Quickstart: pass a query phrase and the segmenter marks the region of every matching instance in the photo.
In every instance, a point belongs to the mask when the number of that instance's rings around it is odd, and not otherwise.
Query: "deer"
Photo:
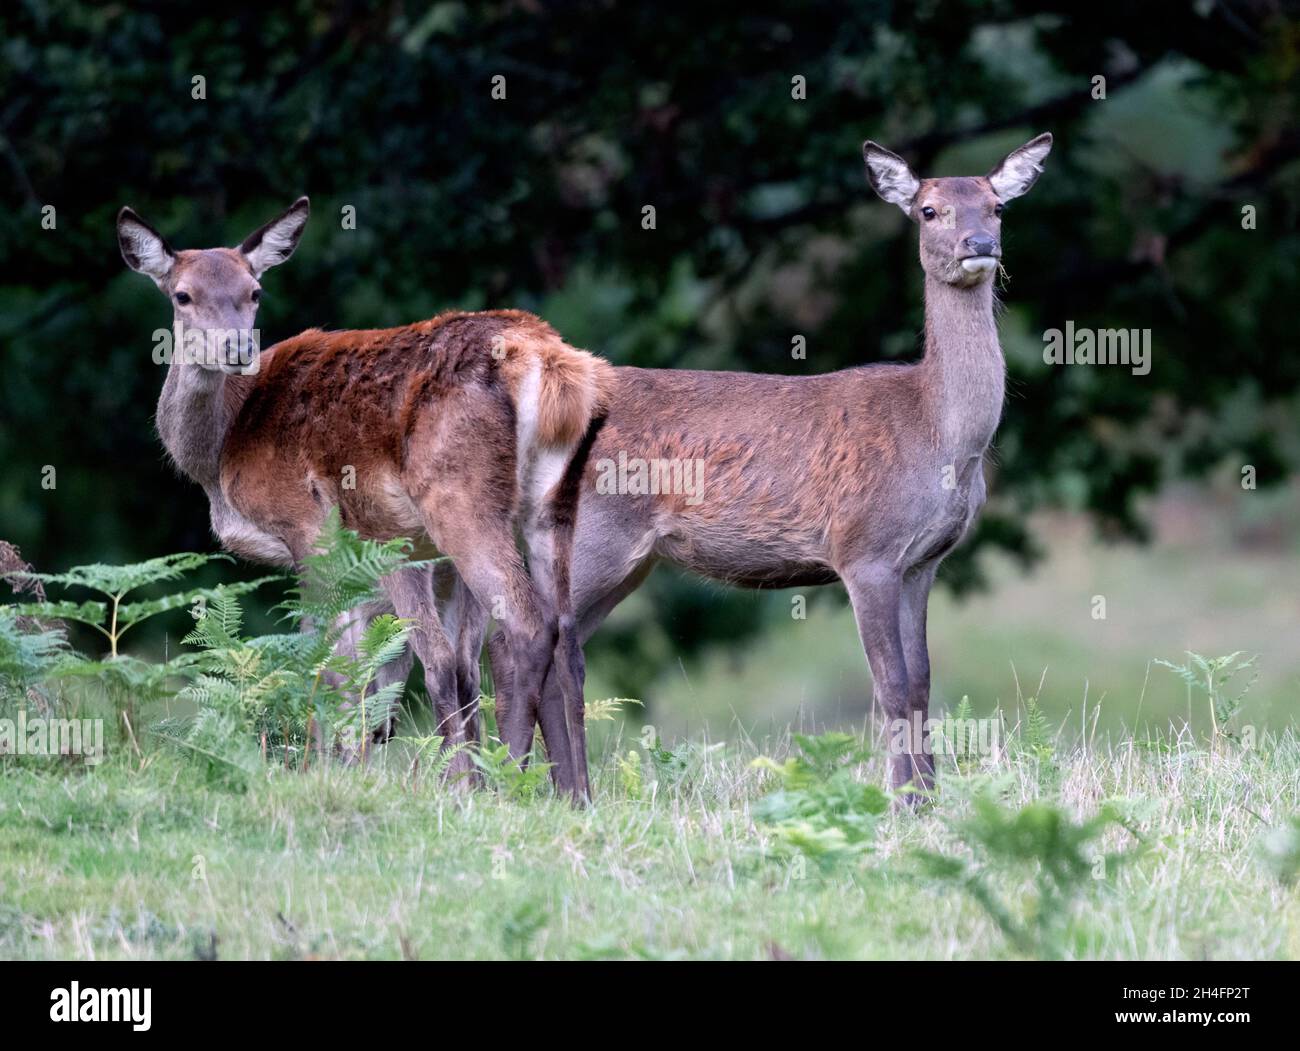
[[[876,363],[821,375],[795,376],[618,367],[610,397],[584,450],[572,556],[571,603],[582,644],[660,560],[726,584],[759,589],[845,584],[872,677],[874,698],[893,728],[886,777],[900,809],[919,806],[933,791],[935,768],[929,740],[930,663],[926,627],[929,594],[942,561],[966,535],[986,498],[984,461],[1002,415],[1006,371],[995,319],[994,276],[1001,264],[1003,208],[1035,185],[1053,138],[1043,133],[1012,151],[984,176],[919,179],[901,157],[870,140],[862,148],[869,183],[881,199],[900,208],[919,228],[919,257],[924,276],[924,354],[916,364]],[[623,461],[703,465],[703,493],[610,491],[608,465]],[[508,686],[513,641],[498,632],[489,643],[495,679]],[[574,755],[586,763],[581,710],[573,710]],[[553,674],[545,686],[552,703],[562,703]],[[585,770],[564,773],[562,781],[585,783]]]
[[[233,247],[178,251],[128,206],[117,215],[117,239],[126,266],[151,278],[173,307],[173,345],[156,412],[157,433],[176,468],[204,489],[213,531],[225,550],[251,561],[302,571],[328,513],[337,506],[343,524],[370,539],[413,538],[416,558],[445,557],[450,563],[405,567],[382,580],[383,602],[355,612],[345,636],[385,607],[414,623],[410,647],[420,659],[446,747],[478,740],[478,659],[489,613],[499,625],[513,660],[499,730],[513,760],[526,762],[538,723],[548,752],[563,770],[582,769],[584,757],[573,756],[567,720],[581,705],[580,663],[567,596],[577,478],[566,478],[567,466],[612,392],[613,369],[606,361],[565,343],[554,329],[534,315],[514,310],[448,311],[414,324],[386,329],[326,331],[315,327],[263,350],[254,324],[261,301],[261,276],[293,255],[311,212],[305,196]],[[560,657],[558,694],[566,699],[542,711],[544,683]],[[469,756],[459,749],[450,772],[469,772]],[[409,654],[392,675],[410,669]]]

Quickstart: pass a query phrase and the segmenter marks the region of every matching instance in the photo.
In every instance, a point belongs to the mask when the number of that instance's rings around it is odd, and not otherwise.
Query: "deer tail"
[[[579,773],[578,793],[587,795],[582,679],[583,659],[571,594],[573,542],[582,478],[590,451],[604,418],[616,378],[613,367],[601,358],[566,344],[549,324],[529,315],[520,315],[505,335],[505,371],[515,402],[521,497],[525,516],[549,536],[550,572],[558,631],[554,666],[562,694],[573,769]]]

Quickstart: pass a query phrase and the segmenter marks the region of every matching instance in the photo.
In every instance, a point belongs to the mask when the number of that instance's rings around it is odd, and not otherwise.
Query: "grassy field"
[[[763,747],[695,744],[670,755],[610,736],[596,764],[596,804],[580,812],[551,797],[549,789],[497,778],[497,789],[469,793],[412,774],[408,746],[392,744],[365,770],[336,767],[255,776],[245,792],[205,782],[194,761],[165,749],[138,756],[120,751],[93,771],[40,759],[0,764],[0,956],[8,958],[1294,958],[1300,956],[1300,891],[1287,887],[1300,861],[1300,828],[1287,823],[1300,811],[1300,740],[1265,736],[1252,751],[1224,742],[1214,751],[1188,737],[1064,750],[1010,727],[1001,749],[960,770],[945,759],[940,801],[921,815],[887,812],[877,816],[880,767],[875,757],[820,777],[815,765],[786,776],[752,765],[758,751],[784,759],[793,741],[768,741]],[[1114,799],[1123,818],[1073,845],[1075,825]],[[1001,802],[977,821],[975,800],[987,796]],[[1075,867],[1057,882],[1046,871]]]
[[[427,713],[409,714],[364,770],[329,764],[293,770],[262,759],[240,711],[274,675],[256,671],[252,643],[228,640],[205,668],[249,671],[238,690],[206,679],[204,711],[228,716],[157,736],[175,697],[128,715],[138,735],[108,706],[105,761],[9,756],[0,762],[0,958],[745,958],[1300,958],[1300,743],[1294,718],[1300,667],[1294,515],[1270,545],[1206,534],[1202,515],[1171,514],[1151,549],[1102,546],[1069,521],[1045,520],[1051,555],[1034,577],[995,563],[993,591],[961,605],[939,593],[931,610],[936,711],[954,714],[960,697],[996,736],[977,756],[942,756],[940,796],[920,813],[892,810],[882,790],[884,750],[869,715],[870,684],[847,613],[822,602],[801,622],[778,617],[758,639],[665,668],[636,706],[591,705],[594,804],[580,811],[554,798],[541,768],[522,773],[492,751],[481,754],[486,788],[469,792],[443,783],[433,765]],[[1259,670],[1243,706],[1214,732],[1207,698],[1153,658],[1181,659],[1184,647],[1216,655],[1240,648],[1259,660],[1214,689],[1227,707]],[[156,668],[130,661],[82,669],[152,682]],[[587,697],[601,697],[601,663],[593,660]],[[1105,620],[1088,615],[1095,594],[1107,596]],[[286,754],[297,765],[304,736],[300,725]],[[216,598],[204,625],[228,623]]]

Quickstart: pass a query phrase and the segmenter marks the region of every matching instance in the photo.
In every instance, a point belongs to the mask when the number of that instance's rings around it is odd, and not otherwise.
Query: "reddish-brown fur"
[[[524,371],[533,360],[541,364],[538,440],[544,446],[572,446],[580,440],[593,417],[599,413],[607,401],[613,380],[612,367],[601,358],[568,346],[548,323],[532,315],[517,311],[503,311],[513,322],[501,335],[500,353],[504,355],[503,369],[513,393],[517,393]]]
[[[127,266],[150,277],[172,305],[175,347],[159,401],[158,430],[176,465],[206,490],[214,532],[228,549],[255,560],[300,566],[315,544],[325,515],[337,505],[344,523],[370,538],[413,536],[449,556],[457,572],[408,568],[385,578],[386,604],[413,623],[412,648],[420,656],[446,741],[459,744],[476,737],[477,647],[489,613],[503,625],[514,654],[510,675],[521,693],[499,724],[514,757],[529,750],[538,717],[549,749],[574,767],[567,726],[569,703],[541,708],[541,688],[556,648],[576,663],[561,674],[561,684],[579,690],[580,660],[568,611],[569,550],[576,491],[560,484],[563,465],[610,392],[610,366],[568,345],[542,320],[519,311],[449,312],[418,324],[383,330],[302,333],[254,358],[261,275],[292,256],[310,214],[309,200],[303,197],[234,248],[178,251],[128,207],[117,216],[118,243]],[[336,628],[352,644],[374,607],[342,619]],[[516,544],[516,526],[528,543],[532,577]],[[381,673],[399,682],[409,661]],[[469,757],[457,754],[452,769],[466,769]],[[565,787],[584,794],[585,780]]]
[[[263,352],[257,374],[230,378],[227,398],[234,417],[221,455],[221,484],[236,509],[269,532],[285,537],[294,552],[307,551],[324,509],[337,504],[346,525],[376,539],[402,536],[429,525],[431,542],[443,551],[463,549],[485,530],[498,529],[518,511],[514,402],[522,373],[534,359],[543,363],[538,436],[544,444],[567,444],[580,437],[597,407],[607,396],[612,369],[600,359],[565,345],[549,325],[518,310],[474,313],[448,312],[417,324],[385,330],[307,331]],[[448,515],[447,506],[464,507],[464,517]],[[344,477],[355,476],[355,489],[344,488]]]
[[[283,540],[296,562],[306,556],[328,508],[338,505],[344,525],[377,539],[424,534],[438,551],[451,557],[481,603],[492,607],[502,598],[523,616],[515,628],[529,638],[544,638],[568,603],[552,595],[550,612],[538,606],[513,534],[521,502],[517,475],[516,422],[528,369],[541,365],[536,436],[540,445],[568,445],[586,431],[592,412],[607,399],[613,370],[597,358],[567,346],[548,324],[517,310],[448,314],[396,329],[329,332],[311,329],[266,351],[255,375],[230,380],[233,419],[221,454],[220,485],[231,507],[260,530]],[[554,547],[557,562],[569,554],[566,543]],[[569,579],[566,565],[557,577]]]

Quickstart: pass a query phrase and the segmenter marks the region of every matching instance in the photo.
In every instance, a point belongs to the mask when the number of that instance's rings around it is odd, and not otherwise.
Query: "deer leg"
[[[464,739],[475,745],[481,738],[478,701],[480,693],[480,658],[489,617],[487,611],[475,598],[453,566],[443,562],[435,567],[435,585],[441,599],[444,595],[443,626],[455,654],[456,709],[460,717]]]
[[[575,569],[573,585],[573,600],[577,623],[574,644],[577,649],[578,666],[582,674],[576,688],[577,706],[571,711],[570,730],[576,747],[586,756],[585,709],[583,690],[585,667],[581,649],[618,604],[642,584],[653,568],[655,560],[648,557],[621,579],[610,585],[610,574],[601,575],[602,563],[586,559]],[[556,678],[557,666],[548,677],[545,688],[549,703],[560,703],[560,685]],[[621,572],[622,565],[610,569]]]
[[[504,628],[495,631],[487,644],[495,688],[495,706],[498,735],[503,742],[531,740],[536,729],[540,727],[551,764],[550,776],[558,791],[571,793],[580,799],[590,798],[584,763],[575,769],[572,720],[565,718],[564,700],[553,661],[547,671],[538,703],[530,711],[519,707],[522,703],[515,687],[518,680],[518,666],[508,633]],[[527,767],[528,755],[525,751],[519,762]],[[543,708],[548,715],[541,719]]]
[[[929,596],[938,566],[936,561],[911,568],[904,574],[901,595],[900,628],[909,685],[909,719],[920,724],[923,747],[912,753],[912,782],[919,791],[928,792],[933,788],[935,780],[935,763],[926,728],[929,716],[930,674],[926,622]],[[914,794],[912,800],[923,798]]]
[[[547,748],[552,780],[560,791],[568,791],[579,800],[589,800],[590,794],[585,749],[581,740],[582,722],[574,723],[574,708],[581,708],[583,671],[581,649],[576,640],[576,624],[571,612],[570,568],[573,506],[566,506],[568,528],[561,530],[557,527],[556,498],[552,498],[526,515],[521,530],[527,554],[529,575],[538,592],[545,597],[555,617],[556,632],[550,661],[540,674],[538,719]],[[548,696],[545,684],[553,678],[558,683],[558,691]],[[561,742],[562,754],[551,744]],[[507,713],[507,723],[513,718],[513,713]]]
[[[398,617],[414,621],[410,637],[410,647],[421,660],[437,723],[436,732],[443,737],[443,747],[467,746],[462,716],[459,710],[456,679],[456,657],[438,612],[432,571],[420,568],[407,568],[391,574],[381,583]],[[447,775],[455,782],[465,782],[473,769],[472,760],[463,748],[451,759]]]
[[[494,701],[498,735],[502,736],[502,727],[509,719],[508,710],[514,689],[513,661],[505,631],[499,627],[488,640],[489,661],[495,694]]]
[[[553,659],[559,628],[554,608],[536,588],[523,565],[508,519],[486,520],[457,505],[468,496],[462,491],[428,499],[425,504],[429,532],[441,550],[449,555],[474,599],[498,621],[506,639],[501,652],[508,653],[510,669],[505,675],[493,668],[497,680],[498,728],[512,758],[521,763],[531,750],[534,727],[540,722],[549,757],[559,769],[557,775],[563,792],[578,796],[570,760],[571,750],[563,708],[542,710],[542,686]],[[438,529],[439,521],[456,524],[456,528]]]
[[[291,538],[282,538],[291,555],[291,564],[295,575],[300,582],[305,584],[306,565],[305,558],[312,548],[308,536],[315,535],[306,530]],[[331,756],[334,742],[327,739],[326,728],[313,712],[308,718],[307,732],[311,739],[308,748],[313,745],[318,762],[323,761]],[[303,615],[299,622],[298,628],[301,633],[308,634],[315,630],[315,619]],[[350,761],[346,747],[341,751],[345,762]]]
[[[537,728],[541,701],[535,711],[521,713],[516,707],[516,677],[515,660],[505,628],[500,628],[493,633],[488,642],[488,651],[494,686],[495,716],[498,736],[504,743],[514,739],[522,741],[526,735],[530,742]],[[558,789],[569,780],[567,764],[561,777],[561,763],[553,760],[551,768],[551,779]],[[544,683],[542,699],[553,706],[563,700],[557,702],[555,690],[548,696]],[[525,753],[519,760],[521,767],[527,768],[531,754]],[[571,737],[564,746],[567,754],[571,753]],[[527,731],[520,724],[527,721]],[[543,740],[547,730],[543,727]],[[548,746],[548,755],[553,750]]]
[[[571,593],[576,622],[576,641],[579,647],[578,657],[581,661],[581,648],[620,602],[642,584],[653,568],[655,559],[646,556],[628,572],[628,559],[618,556],[627,554],[627,548],[608,543],[610,537],[602,536],[600,544],[587,545],[575,553]],[[496,632],[488,644],[494,680],[498,683],[497,712],[501,716],[501,681],[510,675],[511,662],[504,632]],[[585,713],[582,703],[582,679],[577,684],[578,705],[570,711],[569,728],[575,750],[586,758]],[[553,666],[545,681],[543,705],[553,708],[564,703],[557,668]],[[585,791],[590,792],[589,780],[584,779]]]
[[[915,757],[921,744],[920,729],[910,724],[911,690],[901,632],[902,574],[888,564],[870,562],[853,565],[843,575],[854,611],[860,636],[872,673],[874,695],[887,720],[889,784],[896,791],[913,782]]]
[[[380,668],[367,694],[380,691],[394,682],[404,682],[409,677],[417,647],[422,649],[426,686],[445,747],[457,743],[477,744],[479,738],[478,703],[480,674],[479,657],[487,621],[486,612],[475,600],[451,564],[442,563],[432,568],[435,601],[441,606],[441,634],[452,648],[454,668],[454,687],[448,684],[449,676],[437,666],[447,661],[441,645],[437,643],[414,647],[409,643],[400,656]],[[337,623],[341,635],[336,649],[355,656],[361,636],[373,619],[384,614],[404,615],[414,618],[427,617],[423,594],[418,594],[403,603],[409,613],[399,614],[392,600],[371,602],[341,617]],[[385,743],[392,736],[394,720],[390,718],[372,734],[375,743]],[[478,773],[467,767],[468,757],[452,759],[451,772],[468,771],[468,781],[474,784]],[[355,759],[359,750],[352,743],[342,752],[347,760]],[[416,643],[428,642],[422,636]]]

